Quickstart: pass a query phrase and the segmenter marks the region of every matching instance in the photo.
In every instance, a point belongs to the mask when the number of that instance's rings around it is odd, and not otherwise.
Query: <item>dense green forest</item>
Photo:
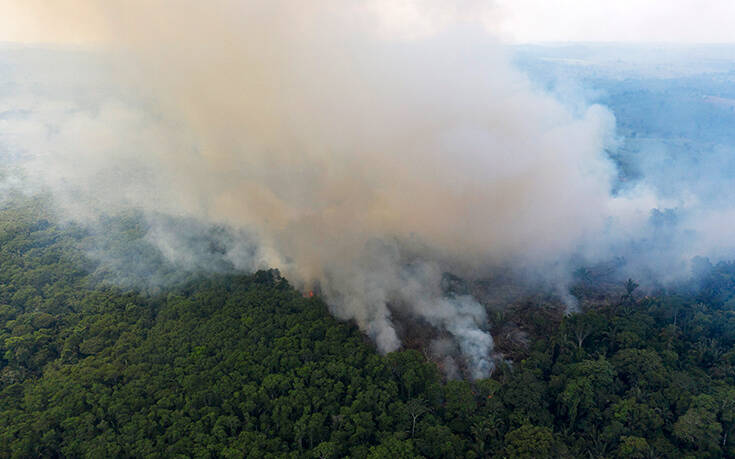
[[[578,314],[548,320],[541,307],[509,310],[530,338],[527,347],[510,362],[500,362],[491,379],[475,381],[445,381],[437,366],[414,349],[381,356],[355,326],[334,320],[320,298],[305,298],[274,271],[189,277],[168,288],[134,290],[109,281],[104,268],[84,251],[94,237],[76,226],[56,224],[36,199],[5,203],[0,211],[0,457],[368,457],[372,458],[455,457],[538,458],[542,457],[629,458],[670,457],[735,457],[735,264],[710,265],[695,287],[643,297],[631,280],[615,299],[605,298]],[[117,227],[123,241],[142,237],[134,223]],[[138,246],[121,244],[108,250],[143,250]]]

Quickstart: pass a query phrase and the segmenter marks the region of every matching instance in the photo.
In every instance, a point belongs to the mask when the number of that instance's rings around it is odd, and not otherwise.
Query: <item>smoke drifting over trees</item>
[[[167,216],[232,228],[222,251],[236,269],[276,268],[304,290],[318,286],[338,318],[354,319],[385,353],[401,346],[393,321],[394,313],[423,320],[452,337],[477,378],[490,372],[492,343],[484,307],[469,295],[447,294],[440,285],[446,270],[476,279],[500,265],[538,276],[563,287],[569,260],[602,261],[648,230],[650,210],[678,206],[677,198],[660,199],[645,183],[613,192],[618,170],[605,151],[617,145],[614,116],[602,105],[566,104],[537,86],[511,64],[503,47],[484,29],[456,10],[449,16],[458,20],[423,35],[396,34],[372,3],[347,2],[231,1],[89,2],[24,2],[19,8],[62,35],[73,29],[94,43],[93,50],[78,51],[54,68],[43,58],[24,57],[28,80],[11,67],[4,72],[16,85],[2,95],[0,112],[29,113],[22,117],[0,118],[2,153],[14,159],[26,188],[51,191],[63,217],[92,222],[98,215],[132,208],[142,210],[153,221],[149,237],[172,261],[207,268],[179,232],[196,229],[165,223]],[[728,215],[716,212],[706,220],[715,223]]]

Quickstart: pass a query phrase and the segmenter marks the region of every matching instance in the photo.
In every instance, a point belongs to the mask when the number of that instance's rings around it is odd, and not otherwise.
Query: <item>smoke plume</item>
[[[450,294],[441,288],[442,274],[449,271],[473,278],[499,264],[558,277],[572,255],[597,259],[648,222],[649,210],[658,206],[657,198],[642,188],[611,194],[617,172],[604,150],[615,143],[615,118],[600,105],[569,107],[537,87],[509,63],[503,47],[462,8],[446,11],[437,2],[417,34],[397,30],[379,3],[349,1],[94,1],[44,2],[30,0],[16,5],[50,35],[75,36],[90,45],[57,65],[48,65],[43,50],[30,55],[28,79],[16,74],[6,80],[25,81],[3,95],[1,111],[25,111],[34,115],[11,121],[0,116],[0,140],[7,155],[15,154],[29,186],[50,190],[66,217],[92,221],[96,215],[132,208],[153,215],[183,218],[233,229],[225,253],[238,269],[277,268],[302,289],[319,288],[337,317],[355,320],[384,353],[402,346],[393,319],[398,314],[428,322],[453,340],[475,378],[490,374],[492,342],[484,307],[469,295]],[[175,224],[157,224],[148,236],[170,259],[196,266]]]

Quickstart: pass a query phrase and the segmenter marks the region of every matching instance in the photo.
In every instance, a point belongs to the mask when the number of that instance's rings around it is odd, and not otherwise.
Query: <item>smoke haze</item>
[[[676,207],[678,197],[665,196],[643,183],[613,192],[619,171],[605,151],[618,146],[613,114],[601,105],[565,104],[511,65],[504,48],[464,10],[453,8],[450,15],[435,2],[432,17],[453,19],[421,24],[420,33],[397,33],[375,4],[349,1],[294,2],[290,1],[88,1],[68,2],[24,1],[15,7],[49,31],[86,37],[95,46],[53,66],[48,63],[49,50],[26,53],[28,78],[5,68],[6,82],[26,81],[4,90],[0,113],[33,113],[32,117],[0,117],[0,144],[18,164],[28,189],[50,190],[65,218],[92,222],[98,215],[134,208],[156,218],[148,237],[168,259],[189,267],[206,267],[182,232],[197,232],[197,222],[183,229],[165,216],[232,228],[224,240],[226,259],[241,270],[276,267],[301,289],[319,288],[337,317],[355,320],[384,353],[402,345],[393,320],[395,314],[422,319],[450,336],[468,364],[472,378],[489,375],[493,343],[484,307],[469,295],[447,294],[441,286],[443,272],[478,278],[496,266],[509,266],[552,282],[569,305],[575,302],[564,286],[571,257],[595,261],[630,250],[630,241],[651,231],[650,209]],[[732,220],[729,214],[717,213],[700,225]]]

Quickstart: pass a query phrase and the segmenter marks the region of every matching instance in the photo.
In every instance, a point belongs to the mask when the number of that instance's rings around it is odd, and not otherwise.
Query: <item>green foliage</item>
[[[524,425],[508,433],[505,437],[505,447],[506,453],[509,457],[521,459],[533,459],[543,457],[549,458],[554,457],[561,457],[564,453],[564,447],[555,437],[551,429],[547,427],[543,427],[528,425]]]
[[[735,264],[715,265],[697,289],[636,299],[637,285],[629,280],[622,298],[562,319],[559,327],[551,328],[528,309],[529,327],[535,330],[526,357],[500,366],[493,378],[479,381],[444,381],[436,366],[414,349],[380,356],[352,324],[335,321],[319,298],[304,298],[273,270],[248,275],[220,274],[208,277],[192,277],[167,288],[137,290],[116,288],[105,266],[83,255],[95,238],[79,228],[54,226],[38,201],[26,199],[0,209],[0,457],[364,457],[495,457],[499,458],[582,457],[735,457]],[[132,215],[106,224],[119,237],[108,244],[114,252],[131,242],[135,252],[154,260],[139,240],[144,233]],[[151,277],[172,277],[164,270]]]

